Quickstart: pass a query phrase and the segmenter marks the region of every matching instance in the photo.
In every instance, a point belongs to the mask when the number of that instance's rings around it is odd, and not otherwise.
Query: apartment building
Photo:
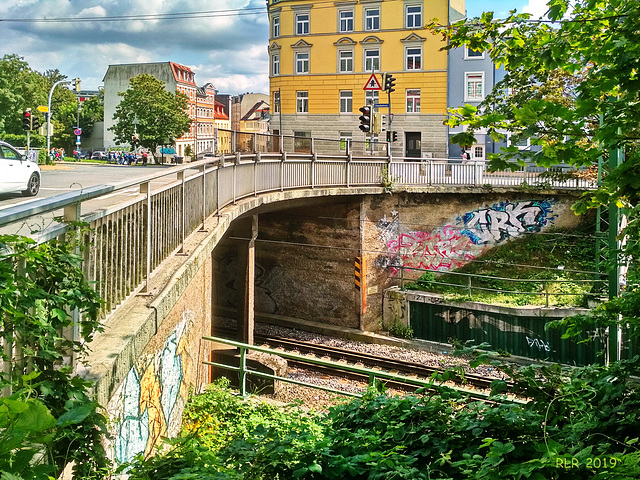
[[[448,152],[448,134],[443,122],[447,107],[447,86],[448,56],[446,51],[440,51],[442,40],[422,27],[435,17],[444,23],[456,20],[464,14],[464,0],[356,0],[340,1],[268,0],[270,28],[269,42],[270,70],[271,130],[275,133],[305,137],[309,136],[343,140],[366,141],[371,137],[359,130],[359,107],[370,105],[381,114],[392,114],[390,129],[398,132],[398,140],[392,144],[392,153],[397,156],[412,157],[446,157]],[[382,73],[389,73],[396,78],[395,91],[389,95],[383,91],[363,89],[373,73],[380,83]],[[378,140],[386,140],[384,131]]]
[[[189,145],[195,157],[198,152],[209,150],[213,146],[215,129],[215,88],[210,83],[198,88],[195,81],[195,74],[189,67],[172,62],[157,62],[155,63],[145,63],[110,65],[103,79],[104,85],[104,148],[116,147],[114,134],[108,129],[114,125],[113,115],[122,98],[117,93],[128,90],[130,79],[143,73],[151,75],[165,83],[165,89],[171,93],[179,92],[184,93],[188,98],[188,113],[192,121],[190,130],[175,141],[175,153],[180,156],[184,156]]]

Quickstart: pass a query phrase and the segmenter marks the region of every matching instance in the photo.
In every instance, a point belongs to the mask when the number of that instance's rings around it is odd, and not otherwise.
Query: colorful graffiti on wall
[[[109,416],[114,420],[113,443],[114,459],[121,463],[132,460],[135,455],[142,453],[149,455],[157,441],[163,436],[175,436],[180,428],[182,411],[188,394],[188,386],[184,380],[185,373],[191,370],[194,360],[189,352],[194,314],[185,309],[182,319],[166,339],[162,348],[153,354],[143,356],[131,370],[111,401],[109,407]]]
[[[389,269],[391,275],[397,275],[401,267],[405,267],[436,271],[445,271],[460,267],[466,263],[479,257],[485,249],[525,233],[538,232],[555,220],[552,209],[555,199],[545,199],[520,202],[504,202],[468,212],[456,218],[455,222],[439,227],[427,232],[421,231],[400,232],[399,215],[397,211],[391,212],[391,220],[385,215],[376,225],[378,232],[378,237],[386,246],[387,254],[378,256],[375,263],[379,267]]]

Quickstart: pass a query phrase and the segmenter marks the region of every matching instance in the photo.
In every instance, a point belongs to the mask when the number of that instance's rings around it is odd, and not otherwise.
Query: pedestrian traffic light
[[[371,133],[373,124],[372,117],[371,106],[363,106],[358,110],[363,114],[359,118],[360,122],[359,129],[366,133]]]
[[[23,111],[22,117],[22,121],[23,129],[27,131],[33,130],[32,129],[32,124],[31,109],[25,109],[27,110]]]
[[[396,90],[393,88],[395,85],[395,80],[397,79],[390,74],[385,74],[384,79],[384,83],[383,90],[388,91],[386,92],[390,93]]]

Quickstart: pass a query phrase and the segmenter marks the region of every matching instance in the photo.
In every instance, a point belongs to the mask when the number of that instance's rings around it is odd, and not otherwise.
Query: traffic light
[[[388,121],[388,115],[384,114],[381,114],[380,117],[380,131],[388,131],[388,126],[389,128]]]
[[[132,138],[132,145],[135,146],[136,146],[137,143],[139,143],[139,137],[137,135],[133,135]]]
[[[32,116],[31,119],[31,129],[33,130],[37,130],[42,124],[40,117],[36,116]]]
[[[386,141],[389,142],[393,142],[397,141],[397,132],[395,131],[387,131],[386,136]]]
[[[360,122],[359,129],[366,133],[370,133],[372,129],[373,124],[372,119],[372,115],[371,106],[363,106],[358,110],[363,114],[359,118]]]
[[[23,111],[22,117],[22,121],[23,129],[27,131],[31,131],[32,129],[32,122],[31,109],[25,109],[27,110]]]
[[[395,85],[395,80],[397,79],[390,74],[385,74],[384,77],[384,82],[383,90],[388,91],[386,92],[390,93],[396,90],[393,88]]]

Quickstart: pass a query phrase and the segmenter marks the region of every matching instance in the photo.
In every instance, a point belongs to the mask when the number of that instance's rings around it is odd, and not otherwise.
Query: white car
[[[25,196],[34,196],[38,194],[41,182],[41,173],[39,165],[18,152],[14,147],[4,141],[0,141],[0,193],[7,193],[20,191]]]

